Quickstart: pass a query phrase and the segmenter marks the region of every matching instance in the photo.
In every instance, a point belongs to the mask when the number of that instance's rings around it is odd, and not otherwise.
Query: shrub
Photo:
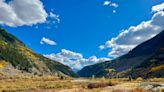
[[[138,81],[143,81],[143,78],[141,77],[139,77],[135,80]]]
[[[90,83],[90,85],[89,83],[87,87],[90,89],[97,88],[107,87],[109,85],[106,83]]]

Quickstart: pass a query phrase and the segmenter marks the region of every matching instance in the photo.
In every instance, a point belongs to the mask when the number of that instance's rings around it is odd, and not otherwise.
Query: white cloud
[[[50,38],[43,37],[40,42],[40,44],[45,44],[52,45],[56,45],[58,44],[54,41],[49,39]]]
[[[106,6],[110,6],[116,8],[119,6],[117,3],[114,3],[110,1],[104,1],[103,5]]]
[[[112,6],[116,8],[119,6],[119,5],[115,3],[111,3],[110,6]]]
[[[113,10],[113,13],[116,13],[116,10]]]
[[[111,1],[104,1],[104,4],[102,5],[106,6],[110,5]]]
[[[115,7],[113,8],[118,8],[120,6],[116,3],[114,3],[110,1],[104,1],[103,5],[106,6]],[[111,11],[114,13],[116,13],[116,10]]]
[[[56,61],[60,62],[71,67],[74,71],[78,71],[79,70],[85,66],[90,65],[101,62],[103,62],[111,59],[107,58],[97,58],[96,56],[92,56],[87,59],[83,57],[84,56],[80,53],[78,53],[64,49],[63,48],[61,52],[56,54],[52,53],[53,54],[44,55],[44,56]]]
[[[156,11],[154,15],[152,16],[151,20],[141,22],[140,24],[136,26],[132,26],[125,30],[121,30],[123,31],[116,37],[115,37],[108,41],[103,45],[99,46],[100,49],[105,49],[110,48],[111,50],[108,54],[108,56],[113,57],[117,57],[124,54],[128,52],[141,43],[153,37],[159,33],[164,29],[164,12],[161,7],[163,5],[159,5],[155,6],[152,7],[159,7],[157,8],[152,8],[152,11]]]
[[[12,0],[7,3],[6,2],[5,0],[0,0],[0,24],[7,25],[13,27],[27,25],[29,26],[40,23],[44,23],[45,22],[48,15],[46,12],[42,3],[40,0]]]
[[[71,51],[65,49],[62,49],[61,53],[62,51],[62,53],[60,54],[66,57],[72,59],[79,59],[83,58],[82,54]]]
[[[156,12],[163,11],[164,9],[164,3],[157,5],[152,7],[152,12]]]
[[[55,20],[56,21],[52,21],[55,22],[60,23],[60,20],[59,15],[56,14],[52,12],[50,12],[49,17]]]
[[[156,25],[162,27],[160,28],[164,28],[164,11],[160,11],[156,13],[155,13],[152,18],[152,22],[151,20],[152,25]]]

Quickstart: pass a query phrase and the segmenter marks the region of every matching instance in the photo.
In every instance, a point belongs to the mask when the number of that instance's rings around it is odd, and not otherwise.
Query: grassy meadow
[[[0,81],[0,92],[164,92],[164,86],[163,88],[164,78],[157,78],[149,79],[145,80],[141,78],[137,78],[136,80],[131,80],[128,78],[121,78],[117,79],[117,78],[112,79],[104,78],[92,78],[88,79],[82,78],[77,78],[77,79],[66,77],[68,78],[62,78],[51,76],[38,77],[36,76],[18,76],[16,77],[1,78]]]

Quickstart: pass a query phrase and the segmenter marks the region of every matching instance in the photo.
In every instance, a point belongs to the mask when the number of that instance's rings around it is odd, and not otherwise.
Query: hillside
[[[79,75],[83,77],[90,77],[93,75],[97,76],[98,77],[106,76],[107,77],[129,77],[127,76],[136,77],[142,77],[146,78],[151,77],[164,77],[163,70],[164,72],[164,35],[164,31],[162,31],[162,32],[153,38],[139,45],[128,53],[111,61],[107,61],[102,63],[84,67],[81,71],[78,72]],[[98,70],[100,71],[97,71]]]
[[[47,75],[51,74],[51,75],[56,74],[69,75],[67,76],[77,77],[77,74],[72,71],[72,69],[67,66],[55,61],[53,61],[41,55],[36,53],[23,44],[22,42],[12,35],[6,32],[4,29],[0,28],[0,72],[4,73],[3,72],[2,70],[7,67],[11,68],[11,69],[20,70],[21,72],[25,72],[36,75]],[[8,70],[10,70],[9,69],[5,69]]]

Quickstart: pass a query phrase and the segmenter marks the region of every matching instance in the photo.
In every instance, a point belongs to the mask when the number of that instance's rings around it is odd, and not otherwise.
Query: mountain
[[[128,53],[115,59],[115,60],[103,62],[104,63],[100,63],[93,65],[84,67],[83,69],[78,72],[79,75],[83,77],[90,77],[93,75],[100,77],[104,76],[107,77],[128,77],[130,76],[135,78],[138,77],[148,78],[153,77],[164,77],[164,31],[161,32],[161,33],[149,40],[139,45],[132,50]]]
[[[4,73],[9,70],[19,70],[19,71],[28,73],[36,75],[47,75],[52,74],[50,75],[56,74],[60,74],[75,77],[77,77],[77,74],[72,71],[72,69],[67,66],[55,61],[49,59],[41,55],[36,53],[30,49],[24,44],[14,36],[5,31],[4,29],[0,28],[0,70],[1,74],[2,72]]]

